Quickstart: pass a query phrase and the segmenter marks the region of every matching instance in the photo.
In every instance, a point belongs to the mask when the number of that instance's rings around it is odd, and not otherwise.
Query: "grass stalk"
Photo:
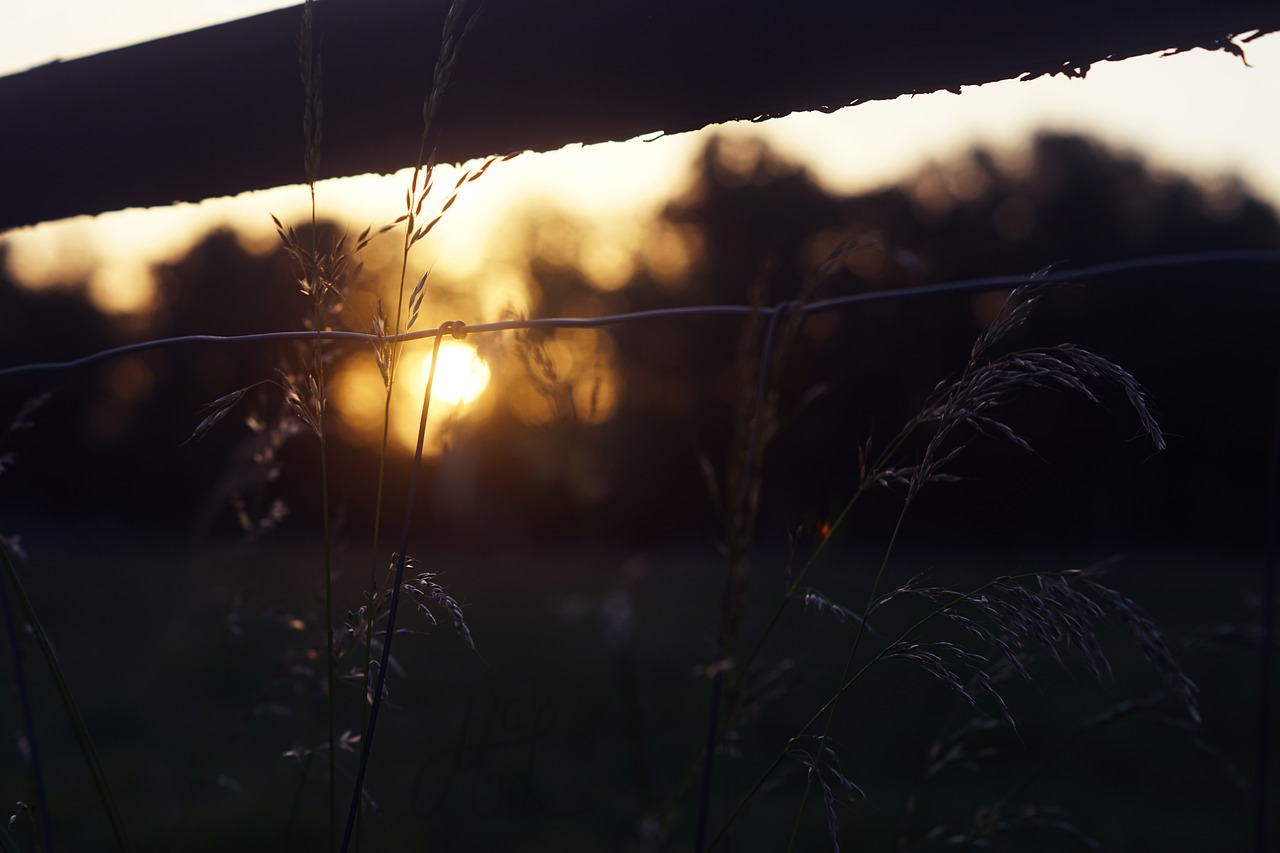
[[[756,366],[754,395],[749,398],[751,409],[737,467],[730,477],[731,492],[726,517],[729,557],[722,597],[716,671],[712,679],[705,739],[702,754],[703,762],[695,831],[695,849],[700,853],[704,850],[708,823],[716,753],[727,690],[726,667],[718,662],[730,660],[740,621],[757,503],[759,458],[762,454],[762,434],[771,430],[770,380],[773,375],[774,347],[783,310],[770,311]],[[749,323],[743,334],[743,349],[753,337],[755,323]]]
[[[297,816],[308,777],[310,773],[311,764],[314,753],[308,752],[301,760],[301,766],[297,782],[291,800],[288,818],[285,828],[282,845],[286,850],[296,824]]]
[[[833,713],[840,697],[876,664],[886,658],[890,650],[912,638],[921,628],[965,599],[973,598],[992,588],[999,582],[1037,576],[1033,574],[997,578],[936,608],[905,629],[897,637],[850,676],[849,671],[851,667],[848,660],[837,690],[811,716],[807,722],[789,739],[787,744],[741,799],[707,849],[714,850],[723,839],[729,829],[780,766],[790,753],[792,744],[807,735],[810,730]]]
[[[379,550],[387,464],[390,446],[389,438],[392,402],[397,370],[403,343],[399,338],[404,329],[405,294],[410,253],[414,245],[431,229],[421,230],[415,227],[423,205],[431,189],[431,178],[434,168],[434,156],[427,158],[428,142],[435,125],[435,117],[452,74],[458,50],[475,19],[475,15],[467,16],[468,0],[454,0],[446,14],[441,36],[441,46],[433,72],[432,84],[423,104],[422,132],[409,191],[406,195],[406,212],[396,221],[405,223],[394,324],[391,330],[395,342],[385,347],[379,334],[379,357],[384,359],[384,400],[377,480],[375,492],[370,563],[367,589],[368,613],[373,613],[380,590],[378,571],[381,562]],[[366,699],[361,705],[360,727],[363,732],[370,728],[370,682],[372,678],[374,626],[372,618],[366,620],[364,641],[365,653],[364,671]],[[357,810],[355,834],[357,851],[359,844],[362,810]],[[357,781],[356,795],[360,796],[362,781]],[[415,310],[408,323],[411,328],[416,315]],[[384,322],[380,315],[377,322],[380,327]],[[416,291],[409,299],[420,298]],[[424,277],[418,288],[426,284]]]
[[[884,574],[894,549],[910,504],[911,494],[899,513],[896,522],[870,590],[867,602],[856,630],[854,639],[847,657],[838,683],[843,685],[848,679],[861,644],[872,609],[877,599]],[[797,813],[787,851],[793,850],[798,836],[799,830],[813,786],[813,777],[811,773],[807,779],[800,806]],[[822,733],[819,737],[819,744],[826,745],[843,690],[838,690],[829,704],[829,710],[825,715],[825,722]]]
[[[336,835],[337,794],[336,752],[337,748],[335,694],[336,680],[336,658],[334,642],[332,575],[332,530],[330,507],[327,434],[325,420],[327,406],[324,344],[322,333],[327,329],[322,305],[337,283],[336,269],[330,269],[332,256],[322,263],[318,245],[318,222],[316,200],[316,185],[320,177],[323,130],[322,70],[314,38],[314,0],[305,0],[299,42],[299,63],[304,92],[303,130],[304,140],[304,168],[310,196],[310,251],[304,262],[305,289],[312,301],[314,386],[312,390],[314,414],[313,429],[318,438],[321,482],[321,500],[326,650],[327,738],[329,789],[329,828],[330,850]]]
[[[427,422],[436,366],[440,347],[445,333],[450,330],[457,337],[463,336],[461,325],[449,322],[441,325],[435,338],[424,394],[418,433],[405,508],[399,548],[395,556],[393,580],[390,591],[390,600],[377,676],[377,681],[369,708],[368,720],[361,739],[361,747],[354,788],[341,843],[340,853],[347,853],[351,844],[356,821],[361,810],[364,782],[380,710],[382,706],[390,663],[399,601],[403,583],[404,571],[408,560],[407,551],[416,502],[416,494],[424,447]]]
[[[24,655],[10,599],[8,582],[0,582],[0,612],[5,620],[7,637],[14,663],[14,680],[20,703],[39,816],[39,823],[46,853],[52,853],[55,849],[50,808],[36,732],[30,694],[26,679]],[[5,545],[0,541],[0,551],[5,551]]]
[[[955,407],[955,395],[949,395],[946,399],[939,421],[939,428],[925,453],[925,458],[911,476],[907,493],[874,578],[838,683],[842,685],[846,682],[857,656],[874,605],[877,600],[883,579],[906,517],[915,497],[926,480],[940,450],[939,436],[943,435]],[[809,774],[787,850],[793,850],[812,789],[813,775]],[[843,689],[839,689],[831,699],[819,743],[826,746]],[[889,448],[890,453],[895,452],[921,421],[918,417],[911,421]],[[965,380],[978,369],[976,357],[969,362],[955,387],[962,387]],[[888,457],[882,455],[883,464],[871,470],[883,470]],[[863,482],[865,486],[867,476],[864,471]],[[789,591],[794,595],[794,584]],[[981,351],[975,348],[975,356]]]
[[[1082,578],[1086,588],[1097,596],[1097,601],[1074,597],[1067,606],[1078,607],[1083,600],[1086,609],[1070,614],[1077,624],[1070,630],[1083,631],[1078,618],[1083,611],[1089,619],[1100,618],[1103,612],[1100,602],[1123,622],[1132,622],[1132,601],[1089,580],[1091,570],[1071,570],[1066,572],[1032,572],[997,577],[967,592],[929,590],[929,598],[937,604],[909,625],[854,671],[848,666],[837,689],[793,736],[739,802],[707,850],[715,850],[733,824],[793,750],[794,744],[825,719],[830,719],[844,694],[877,664],[899,655],[907,642],[940,616],[950,614],[966,601],[985,608],[988,596],[1012,590],[1023,594],[1011,596],[1013,601],[1025,601],[1029,588],[1022,585],[1033,581],[1043,590],[1046,581],[1051,589],[1057,584],[1059,589],[1073,579]],[[1199,715],[1194,698],[1194,688],[1168,656],[1166,647],[1148,623],[1136,632],[1129,626],[1142,654],[1166,682],[1174,698],[1183,705],[1192,724],[1198,722]],[[1105,660],[1090,660],[1090,651],[1077,648],[1089,668],[1100,678],[1111,671]],[[868,616],[898,593],[879,598],[868,610]],[[1028,637],[1040,643],[1054,643],[1054,638],[1037,635],[1033,628]],[[992,694],[1001,704],[1001,713],[1013,723],[997,694]],[[1045,618],[1045,613],[1029,612],[1032,620]],[[1050,645],[1046,649],[1059,660],[1057,647]],[[1040,605],[1051,606],[1052,595]],[[999,652],[1007,656],[1012,652],[1006,647]],[[1052,606],[1063,607],[1061,600]],[[898,592],[911,590],[909,585]],[[1054,620],[1060,614],[1049,614]]]
[[[117,849],[123,851],[133,851],[123,818],[117,805],[105,772],[86,725],[75,701],[68,682],[51,643],[39,620],[6,549],[0,545],[0,560],[3,564],[7,581],[11,585],[23,615],[35,638],[51,674],[64,709],[71,724],[84,761],[92,777],[97,794],[109,820]]]
[[[1254,818],[1255,850],[1260,853],[1270,849],[1270,822],[1274,726],[1273,707],[1277,604],[1280,593],[1280,475],[1280,377],[1278,377],[1267,472],[1262,599],[1262,624],[1259,661],[1257,722],[1258,740]]]
[[[919,414],[906,424],[870,469],[863,468],[859,488],[836,519],[836,527],[843,523],[861,493],[874,484],[906,483],[906,495],[872,584],[836,692],[815,717],[788,743],[788,747],[747,796],[748,800],[797,741],[825,716],[824,728],[818,739],[820,753],[825,752],[840,697],[857,676],[850,676],[883,584],[885,573],[906,516],[921,488],[928,482],[948,478],[940,470],[964,448],[963,441],[953,450],[945,450],[959,427],[966,425],[975,430],[1002,436],[1025,450],[1031,449],[1027,442],[994,414],[1012,392],[1027,388],[1054,388],[1073,391],[1091,401],[1097,400],[1087,381],[1108,378],[1123,389],[1158,450],[1164,447],[1163,437],[1147,407],[1144,392],[1127,372],[1085,350],[1065,345],[1043,350],[1022,350],[1002,356],[991,356],[992,347],[1026,322],[1043,292],[1043,285],[1034,284],[1011,292],[1002,310],[977,339],[964,368],[954,381],[939,384]],[[893,458],[917,429],[928,424],[934,428],[919,463],[903,468],[890,467]],[[749,657],[753,659],[829,538],[829,530],[785,594]],[[794,849],[820,760],[813,759],[787,850]],[[736,809],[712,844],[719,843],[742,808]],[[1137,625],[1140,617],[1131,611],[1126,621]],[[890,643],[871,663],[896,646]]]
[[[319,448],[321,483],[325,628],[326,635],[327,695],[327,720],[329,787],[329,816],[331,845],[336,833],[337,794],[336,789],[336,750],[337,746],[336,725],[335,690],[337,681],[334,639],[332,576],[332,532],[331,528],[327,442],[324,430],[324,408],[325,378],[322,344],[317,339],[315,354],[321,398],[319,420],[320,427]]]

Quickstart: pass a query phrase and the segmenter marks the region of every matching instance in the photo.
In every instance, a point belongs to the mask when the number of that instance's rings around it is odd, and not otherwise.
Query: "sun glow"
[[[441,346],[434,381],[423,452],[430,456],[440,455],[446,445],[451,426],[462,418],[483,418],[492,406],[484,392],[490,383],[490,368],[471,344],[447,339]],[[335,382],[335,403],[345,432],[349,438],[371,446],[379,445],[382,439],[385,387],[372,358],[357,357],[348,360],[340,367]],[[388,437],[394,446],[411,452],[416,445],[424,394],[431,362],[431,347],[427,346],[403,350],[394,388]]]
[[[447,340],[441,343],[432,388],[432,400],[454,405],[470,403],[484,391],[488,384],[490,376],[489,367],[470,344]],[[421,361],[422,391],[424,391],[432,365],[432,359],[428,353]]]

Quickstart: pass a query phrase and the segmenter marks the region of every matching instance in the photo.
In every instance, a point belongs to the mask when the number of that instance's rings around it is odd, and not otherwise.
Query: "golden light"
[[[425,453],[437,456],[445,447],[452,425],[463,415],[484,414],[476,411],[477,403],[489,382],[490,369],[470,343],[447,339],[442,342],[432,387],[432,396],[428,419],[428,432]],[[391,427],[391,433],[403,449],[412,450],[416,444],[423,398],[431,363],[431,348],[428,344],[420,349],[406,349],[402,355],[403,362],[398,375],[403,378],[397,381]]]
[[[447,339],[441,345],[435,370],[432,391],[433,400],[453,405],[469,404],[485,390],[490,378],[490,369],[471,344]],[[421,361],[423,392],[431,369],[432,360],[429,353]]]
[[[462,417],[483,418],[493,405],[483,394],[490,381],[490,368],[470,343],[448,339],[442,343],[432,389],[432,397],[424,452],[429,456],[439,455],[445,448],[453,425]],[[336,408],[348,437],[372,447],[378,446],[382,439],[385,387],[372,358],[358,356],[345,361],[338,370],[334,385]],[[394,390],[388,436],[394,445],[404,451],[412,451],[416,444],[423,399],[431,357],[431,346],[419,344],[403,350]]]
[[[619,378],[616,366],[616,349],[612,337],[599,329],[560,329],[535,346],[541,351],[535,359],[545,367],[525,366],[526,379],[507,386],[503,392],[505,400],[518,419],[529,425],[541,425],[564,419],[571,419],[590,424],[604,423],[612,418],[617,407],[619,394]]]

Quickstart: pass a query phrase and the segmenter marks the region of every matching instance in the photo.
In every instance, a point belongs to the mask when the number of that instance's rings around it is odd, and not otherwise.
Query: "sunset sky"
[[[1044,78],[1029,82],[1011,81],[968,88],[959,96],[946,92],[861,105],[832,114],[799,114],[761,124],[730,125],[651,141],[610,144],[521,157],[492,171],[454,208],[431,261],[466,275],[470,259],[483,255],[488,223],[501,221],[503,211],[543,198],[569,213],[591,216],[602,246],[636,240],[636,225],[681,188],[692,155],[713,131],[761,135],[783,154],[806,164],[829,188],[849,193],[890,183],[929,160],[941,160],[975,142],[1013,149],[1039,128],[1087,132],[1115,146],[1142,151],[1159,167],[1184,170],[1209,178],[1237,172],[1263,197],[1280,202],[1280,111],[1266,107],[1280,90],[1280,34],[1247,44],[1248,67],[1229,53],[1198,50],[1171,57],[1148,57],[1095,65],[1086,79]],[[149,265],[183,253],[206,227],[226,222],[246,231],[251,239],[272,240],[271,212],[289,220],[300,218],[306,193],[294,186],[239,197],[148,211],[128,211],[22,229],[0,237],[9,247],[10,271],[31,287],[87,277],[92,298],[105,309],[121,312],[146,310],[152,291]],[[0,16],[0,73],[10,73],[59,58],[70,58],[290,5],[279,0],[124,0],[108,3],[79,0],[46,0],[42,3],[10,4]],[[355,230],[392,219],[400,209],[406,178],[401,175],[326,181],[319,194],[323,212],[348,221]]]

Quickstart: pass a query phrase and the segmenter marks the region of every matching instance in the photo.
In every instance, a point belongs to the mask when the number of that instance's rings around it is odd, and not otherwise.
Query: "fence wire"
[[[154,339],[103,350],[71,360],[22,364],[0,368],[0,379],[32,373],[69,370],[144,351],[182,345],[231,345],[295,340],[370,343],[406,342],[436,338],[448,333],[459,338],[475,334],[543,328],[563,329],[596,328],[634,322],[727,316],[742,317],[757,314],[769,317],[795,312],[807,316],[878,302],[904,300],[944,295],[969,294],[1012,289],[1023,285],[1096,282],[1131,274],[1186,267],[1215,266],[1280,266],[1280,251],[1222,250],[1137,258],[1060,271],[1047,269],[1032,274],[1002,275],[845,295],[806,303],[788,300],[768,306],[712,305],[645,310],[590,317],[564,317],[513,319],[469,325],[461,321],[448,321],[435,328],[379,337],[371,333],[338,330],[273,332],[231,336],[191,335]]]

